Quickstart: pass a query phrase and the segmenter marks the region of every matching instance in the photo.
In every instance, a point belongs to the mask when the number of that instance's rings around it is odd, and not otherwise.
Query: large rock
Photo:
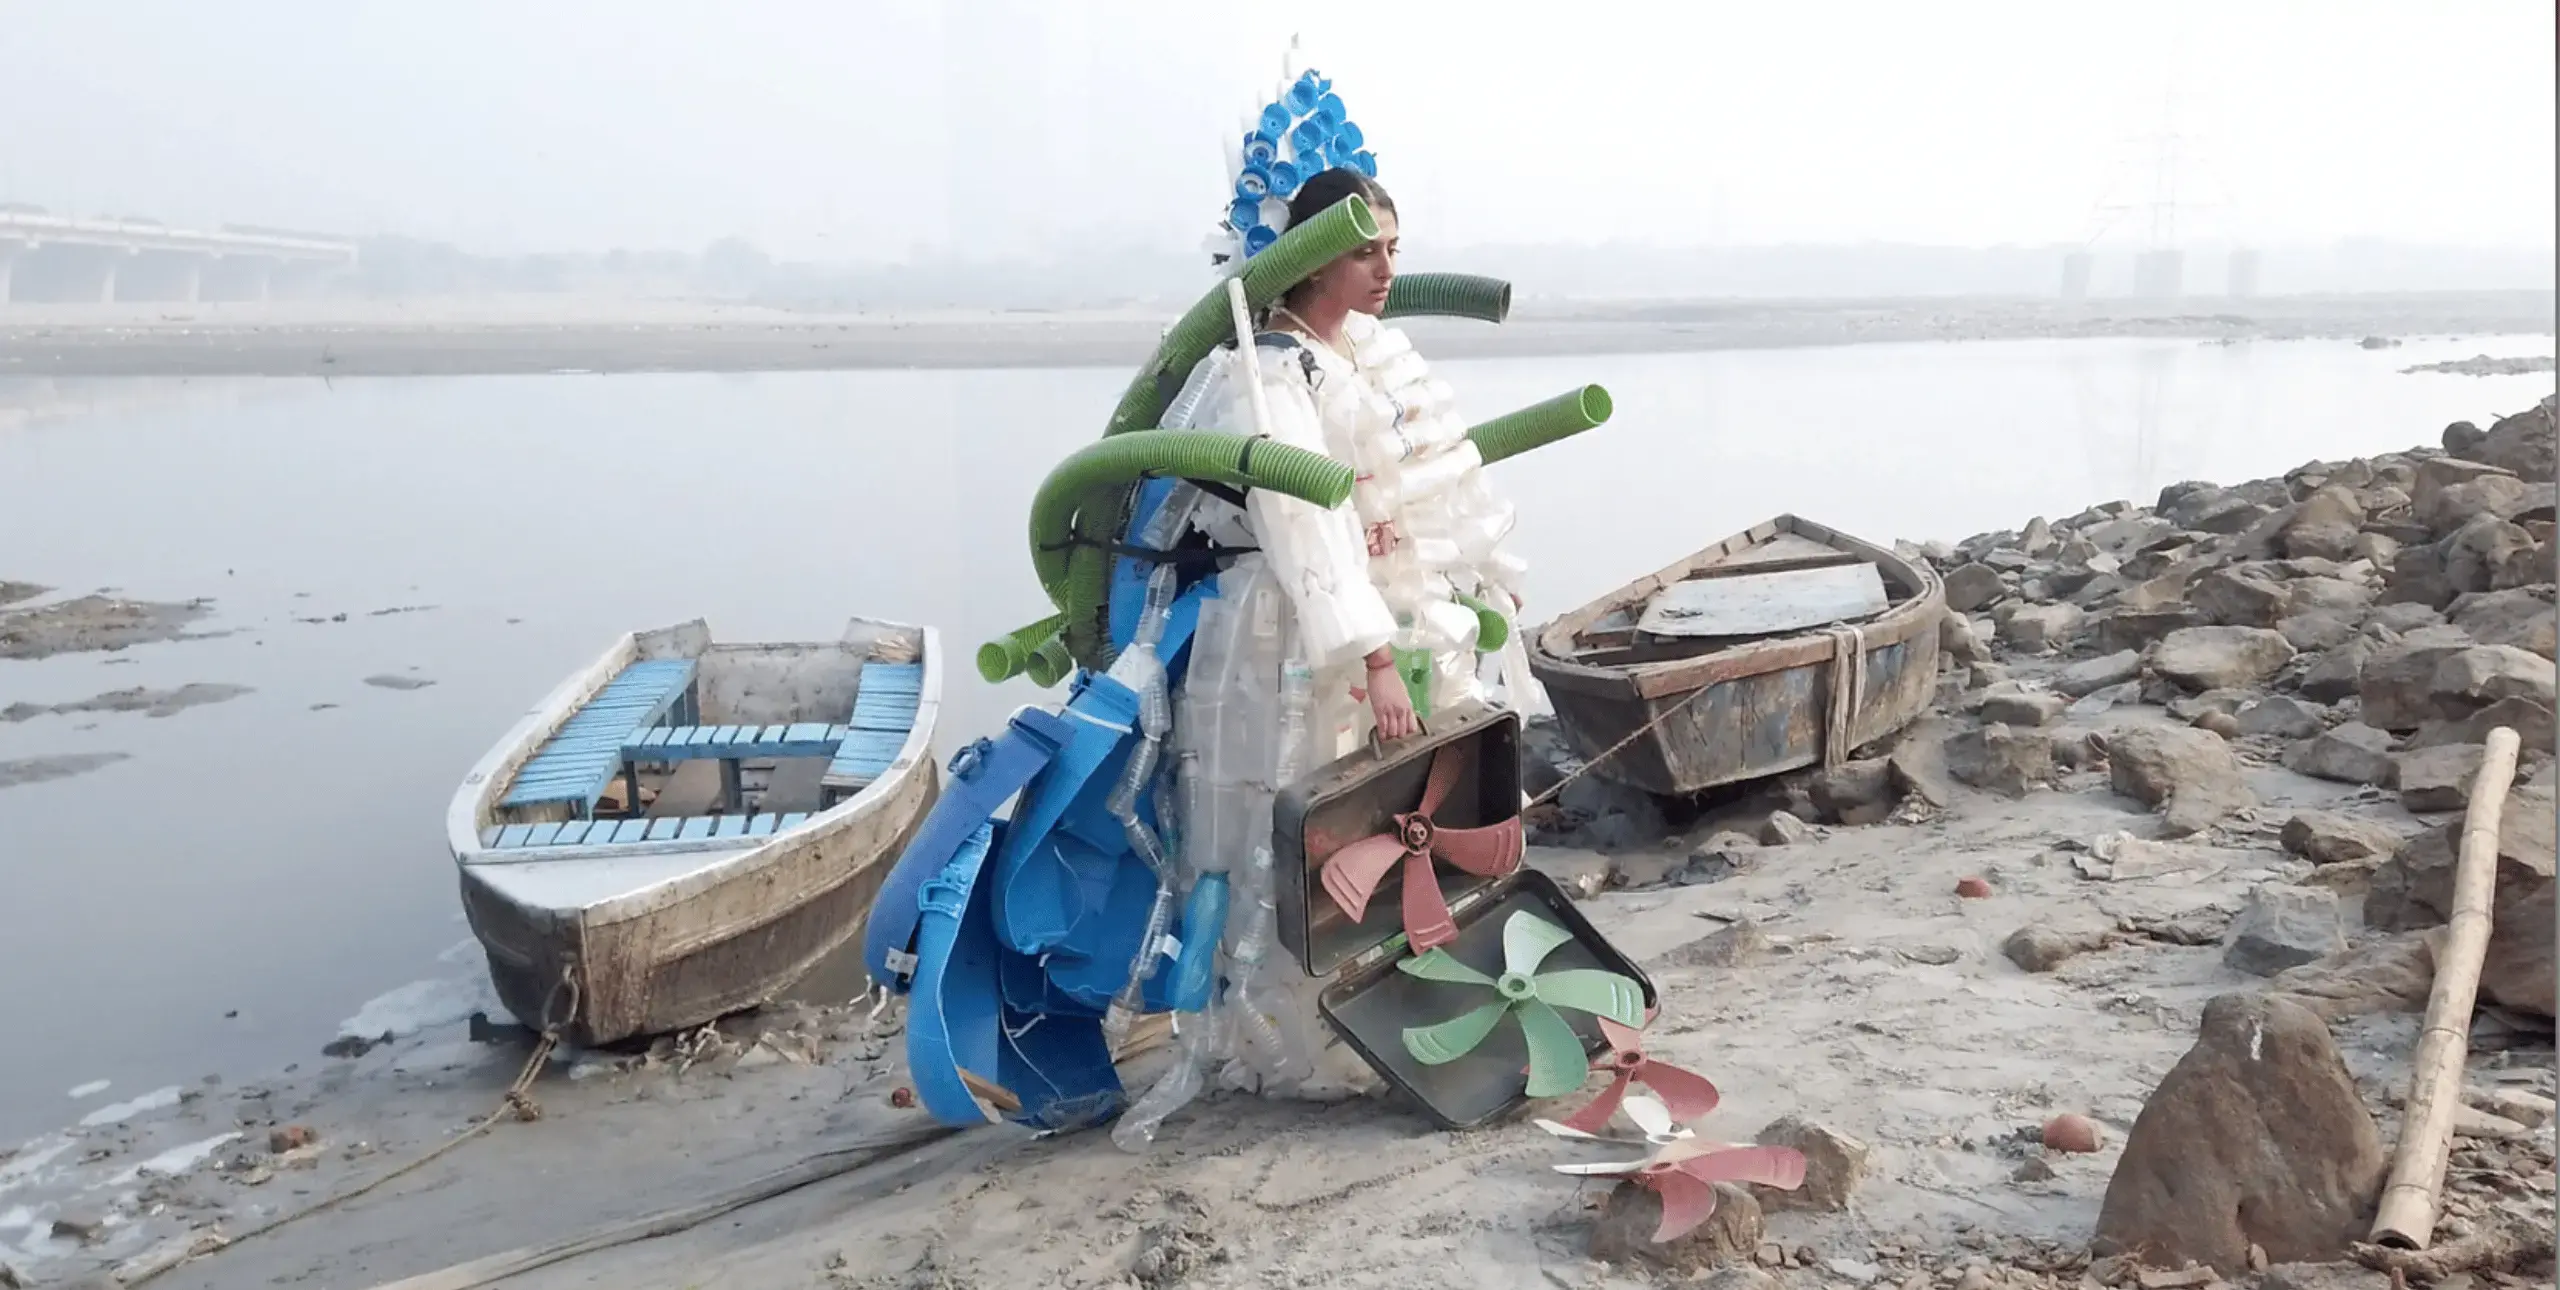
[[[2459,719],[2500,700],[2515,698],[2528,699],[2548,707],[2554,703],[2555,667],[2552,661],[2511,645],[2479,645],[2453,653],[2440,660],[2431,679],[2431,698],[2437,715]]]
[[[2357,637],[2323,653],[2301,672],[2295,688],[2306,698],[2325,703],[2333,703],[2358,695],[2363,667],[2381,648],[2368,638]]]
[[[2286,613],[2289,601],[2286,589],[2272,580],[2256,575],[2227,569],[2210,572],[2195,581],[2188,591],[2188,602],[2212,624],[2272,628]]]
[[[2549,1018],[2555,1015],[2555,980],[2560,980],[2560,962],[2555,962],[2555,923],[2560,921],[2560,911],[2555,911],[2553,881],[2544,880],[2494,914],[2490,940],[2483,965],[2480,987],[2482,995],[2504,1007]]]
[[[2172,1069],[2146,1103],[2132,1128],[2103,1201],[2093,1249],[2103,1255],[2137,1255],[2150,1266],[2173,1267],[2194,1259],[2236,1279],[2250,1271],[2252,1245],[2274,1262],[2319,1261],[2338,1257],[2364,1235],[2388,1165],[2378,1133],[2324,1023],[2300,1004],[2278,995],[2222,995],[2207,1004],[2196,1045]]]
[[[2483,746],[2448,744],[2408,751],[2396,755],[2393,783],[2398,789],[2403,808],[2413,813],[2435,813],[2463,809],[2483,759]]]
[[[1995,722],[1974,730],[1961,731],[1944,742],[1944,761],[1948,773],[1958,781],[2012,798],[2022,798],[2035,786],[2052,780],[2051,740],[2030,730],[2013,730],[2010,726]]]
[[[2438,925],[2449,917],[2460,831],[2468,815],[2419,833],[2376,870],[2364,910],[2367,923],[2380,930],[2395,931]],[[2509,907],[2554,875],[2554,790],[2540,783],[2512,787],[2500,817],[2495,908]]]
[[[2346,948],[2336,893],[2326,889],[2270,883],[2251,889],[2234,921],[2224,959],[2227,966],[2253,975],[2268,976],[2327,957]]]
[[[2159,609],[2142,609],[2123,605],[2098,617],[2096,631],[2098,649],[2107,653],[2145,649],[2176,631],[2198,625],[2200,616],[2181,605]]]
[[[2193,691],[2252,686],[2266,681],[2294,657],[2294,650],[2278,632],[2261,628],[2238,626],[2203,626],[2177,629],[2161,639],[2148,658],[2151,671]]]
[[[1691,1233],[1659,1245],[1652,1240],[1661,1223],[1663,1208],[1658,1192],[1626,1181],[1608,1192],[1591,1234],[1590,1257],[1601,1262],[1657,1267],[1685,1279],[1704,1275],[1710,1269],[1748,1268],[1766,1233],[1765,1214],[1750,1189],[1727,1183],[1714,1184],[1717,1204],[1714,1213]]]
[[[1969,613],[1994,603],[2007,593],[2007,589],[1997,570],[1977,562],[1959,566],[1947,572],[1943,579],[1947,606],[1958,613]]]
[[[2414,518],[2440,536],[2450,532],[2476,514],[2495,509],[2493,497],[2506,497],[2509,489],[2520,495],[2526,485],[2515,474],[2484,464],[2444,455],[2420,463],[2410,493]],[[2482,502],[2493,502],[2484,508]]]
[[[2362,582],[2331,575],[2307,575],[2294,578],[2285,587],[2286,601],[2285,612],[2288,616],[2319,612],[2347,615],[2359,614],[2374,601],[2376,594],[2374,588]]]
[[[1982,641],[1975,633],[1970,619],[1961,613],[1950,611],[1941,618],[1939,634],[1941,656],[1959,666],[1988,660],[1990,656]]]
[[[2003,606],[1996,616],[2000,638],[2014,649],[2034,653],[2046,652],[2067,646],[2078,633],[2085,619],[2085,611],[2071,603],[2023,604],[2013,602]]]
[[[2481,644],[2514,646],[2548,659],[2560,650],[2560,611],[2555,610],[2553,588],[2547,584],[2465,595],[2451,605],[2451,622]]]
[[[2279,545],[2288,557],[2317,557],[2338,560],[2350,559],[2367,512],[2355,490],[2335,483],[2314,490],[2302,500],[2277,536]]]
[[[2326,710],[2320,705],[2289,696],[2277,695],[2246,703],[2234,713],[2240,733],[2244,736],[2295,739],[2310,737],[2322,732],[2327,727]]]
[[[1995,686],[1985,693],[1977,712],[1983,722],[2033,728],[2048,725],[2061,717],[2067,705],[2060,694],[2027,689],[2013,682]]]
[[[2120,731],[2111,738],[2108,755],[2113,790],[2159,810],[2163,818],[2163,835],[2181,838],[2204,830],[2236,811],[2254,805],[2256,798],[2246,785],[2228,744],[2213,734],[2192,728],[2146,726]]]
[[[2425,723],[2406,740],[2410,748],[2425,748],[2451,744],[2484,744],[2492,730],[2502,726],[2515,730],[2524,749],[2550,750],[2560,743],[2560,729],[2556,729],[2554,707],[2525,698],[2508,698],[2497,701],[2461,719],[2444,719]]]
[[[2302,811],[2291,817],[2279,833],[2282,846],[2288,852],[2322,866],[2374,858],[2387,858],[2397,852],[2403,840],[2397,832],[2379,823],[2326,811]]]
[[[1865,1142],[1819,1123],[1790,1114],[1768,1124],[1756,1137],[1757,1144],[1792,1148],[1803,1154],[1807,1166],[1802,1184],[1792,1192],[1755,1186],[1751,1189],[1767,1209],[1844,1211],[1868,1172],[1870,1149]]]
[[[2070,665],[2056,675],[2054,689],[2065,695],[2076,698],[2107,687],[2138,679],[2141,673],[2141,656],[2137,650],[2127,649]]]
[[[1880,823],[1890,812],[1895,800],[1887,759],[1882,758],[1848,761],[1837,767],[1827,768],[1814,775],[1808,788],[1813,805],[1828,822],[1845,825]]]
[[[2396,769],[2390,755],[2392,735],[2359,722],[2349,722],[2289,746],[2282,757],[2283,765],[2299,774],[2340,783],[2378,785],[2390,782]]]
[[[2509,471],[2527,481],[2548,483],[2555,480],[2555,430],[2552,402],[2547,398],[2543,403],[2521,413],[2499,419],[2481,438],[2476,449],[2460,455]]]
[[[2323,609],[2292,613],[2277,623],[2276,628],[2298,652],[2313,653],[2337,648],[2357,638],[2360,630],[2359,615],[2339,610]]]
[[[2396,732],[2412,731],[2439,714],[2434,700],[2436,672],[2443,662],[2466,648],[2461,646],[2403,644],[2379,649],[2361,667],[2358,683],[2361,720],[2368,725]]]

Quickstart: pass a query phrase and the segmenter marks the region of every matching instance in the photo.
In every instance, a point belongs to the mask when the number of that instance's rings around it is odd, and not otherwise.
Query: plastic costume
[[[1233,195],[1218,241],[1227,281],[1174,325],[1099,442],[1062,461],[1033,501],[1033,561],[1059,612],[980,649],[985,678],[1073,679],[1060,709],[1028,708],[954,757],[942,796],[886,879],[866,925],[865,964],[880,987],[908,997],[907,1061],[920,1102],[941,1121],[962,1124],[1005,1118],[1061,1130],[1120,1115],[1114,1139],[1135,1149],[1219,1072],[1233,1085],[1320,1097],[1368,1085],[1372,1075],[1315,1022],[1316,985],[1278,941],[1272,884],[1274,792],[1370,737],[1363,656],[1390,643],[1420,711],[1482,695],[1478,652],[1503,649],[1502,677],[1528,676],[1510,623],[1523,566],[1500,547],[1513,516],[1484,480],[1482,464],[1597,425],[1608,405],[1596,386],[1470,430],[1399,329],[1356,315],[1346,333],[1351,358],[1266,330],[1239,347],[1248,312],[1376,231],[1356,198],[1284,234],[1285,197],[1327,163],[1376,168],[1328,80],[1294,65],[1229,153]],[[1509,288],[1488,279],[1401,280],[1388,309],[1500,319]],[[1137,1016],[1174,1013],[1176,1061],[1131,1105],[1111,1057]],[[1365,526],[1393,522],[1400,542],[1387,558],[1367,556]]]

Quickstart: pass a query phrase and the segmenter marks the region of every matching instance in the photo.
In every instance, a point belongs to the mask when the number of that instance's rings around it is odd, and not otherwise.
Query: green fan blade
[[[1529,1056],[1526,1093],[1533,1098],[1557,1097],[1581,1087],[1590,1072],[1583,1045],[1564,1018],[1553,1008],[1537,998],[1522,1002],[1516,1011]]]
[[[1418,1061],[1427,1065],[1443,1064],[1464,1055],[1478,1045],[1493,1029],[1510,1006],[1509,1002],[1495,1001],[1445,1022],[1425,1027],[1407,1028],[1401,1033],[1407,1050]]]
[[[1428,980],[1490,987],[1496,984],[1495,979],[1466,965],[1441,948],[1436,947],[1421,955],[1400,961],[1397,968],[1409,975]]]
[[[1550,952],[1571,940],[1571,934],[1523,910],[1511,914],[1504,927],[1503,938],[1506,971],[1525,974],[1532,973]]]
[[[1537,998],[1555,1006],[1571,1008],[1607,1018],[1632,1028],[1644,1025],[1644,1003],[1641,988],[1629,978],[1597,969],[1565,969],[1533,977]]]

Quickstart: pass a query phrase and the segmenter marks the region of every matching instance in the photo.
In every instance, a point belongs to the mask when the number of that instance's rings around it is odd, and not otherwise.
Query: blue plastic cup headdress
[[[1314,110],[1315,115],[1322,119],[1328,128],[1338,128],[1347,118],[1347,110],[1341,98],[1337,94],[1325,93],[1319,99]]]
[[[1289,136],[1295,155],[1302,157],[1309,153],[1321,151],[1329,134],[1329,128],[1317,119],[1310,118],[1299,123]]]
[[[1313,70],[1303,73],[1284,95],[1283,102],[1293,115],[1303,115],[1313,110],[1325,91]]]
[[[1365,145],[1365,135],[1357,125],[1346,120],[1336,128],[1327,147],[1329,155],[1347,158],[1359,152]]]
[[[1266,167],[1278,158],[1278,150],[1276,140],[1254,135],[1247,138],[1243,146],[1242,155],[1247,164]]]
[[[1377,173],[1376,159],[1370,151],[1362,150],[1353,154],[1348,160],[1348,164],[1357,169],[1364,175],[1370,178],[1375,178]]]
[[[1260,225],[1261,219],[1259,199],[1249,200],[1241,198],[1231,202],[1228,218],[1231,225],[1238,230],[1249,230]]]
[[[1287,134],[1293,119],[1293,114],[1277,102],[1265,106],[1260,115],[1257,132],[1260,137],[1275,142]]]
[[[1245,231],[1244,244],[1245,254],[1249,257],[1272,245],[1279,238],[1279,232],[1266,225],[1257,225]]]
[[[1294,195],[1302,181],[1301,173],[1293,162],[1286,160],[1280,160],[1272,163],[1269,169],[1271,191],[1274,196],[1286,199]]]
[[[1294,160],[1303,177],[1310,178],[1330,167],[1332,163],[1324,149],[1301,150]]]
[[[1267,164],[1248,163],[1238,176],[1235,187],[1236,200],[1257,202],[1270,193],[1270,177]]]

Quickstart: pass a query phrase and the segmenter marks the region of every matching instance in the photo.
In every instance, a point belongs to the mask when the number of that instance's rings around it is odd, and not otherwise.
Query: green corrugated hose
[[[1468,434],[1487,465],[1593,428],[1607,421],[1614,407],[1606,389],[1594,383],[1473,427]]]
[[[1042,688],[1055,687],[1073,670],[1074,664],[1061,639],[1053,635],[1034,652],[1026,672],[1034,684]]]
[[[1500,279],[1466,274],[1424,273],[1396,277],[1381,315],[1385,319],[1415,316],[1461,317],[1496,323],[1505,321],[1511,301],[1511,284]]]
[[[1474,649],[1480,653],[1489,653],[1501,650],[1507,642],[1510,629],[1509,621],[1489,604],[1472,596],[1458,594],[1453,597],[1456,602],[1474,613],[1478,621],[1478,638]]]
[[[1232,487],[1275,491],[1328,509],[1341,505],[1351,493],[1352,468],[1321,454],[1241,434],[1210,431],[1162,430],[1101,440],[1070,456],[1050,473],[1035,497],[1028,528],[1035,569],[1043,587],[1064,615],[1063,637],[1069,655],[1090,667],[1108,653],[1107,604],[1112,555],[1105,545],[1122,541],[1127,495],[1139,479],[1170,476]]]
[[[1198,362],[1220,343],[1233,338],[1234,328],[1224,279],[1175,322],[1129,386],[1105,429],[1106,437],[1156,427],[1171,400]],[[1353,195],[1287,232],[1247,262],[1241,272],[1249,308],[1260,309],[1331,261],[1379,235],[1379,229],[1365,201]]]
[[[1066,618],[1061,612],[980,646],[976,656],[977,667],[983,679],[991,684],[1000,683],[1027,670],[1038,650],[1047,642],[1054,639]]]

